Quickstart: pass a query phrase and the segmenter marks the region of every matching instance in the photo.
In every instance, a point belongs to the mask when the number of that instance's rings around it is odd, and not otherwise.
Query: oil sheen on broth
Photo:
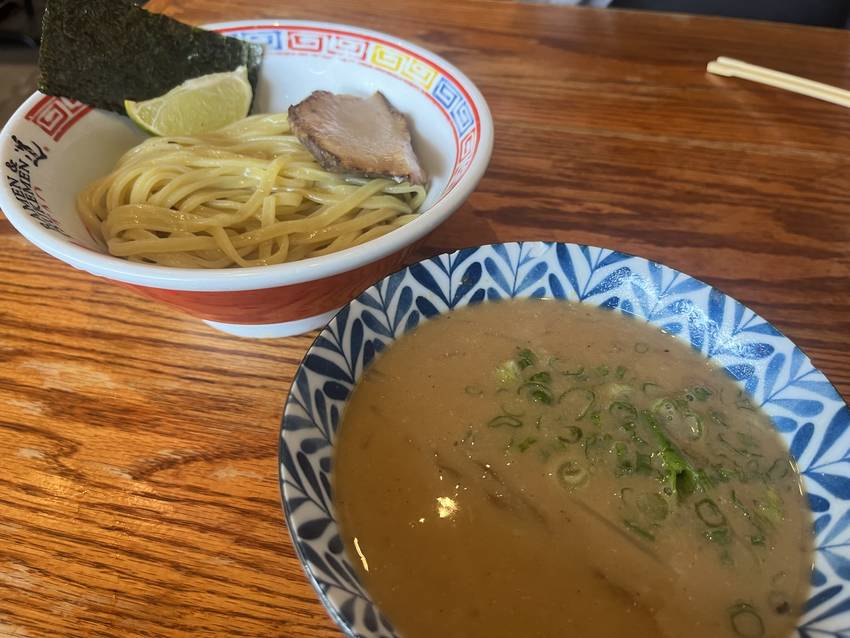
[[[807,591],[811,566],[810,519],[796,468],[767,418],[722,371],[686,346],[647,324],[585,305],[551,301],[516,301],[484,304],[432,319],[398,341],[368,369],[353,393],[342,422],[335,466],[335,503],[347,548],[367,589],[404,638],[554,638],[558,637],[783,638],[790,635]]]

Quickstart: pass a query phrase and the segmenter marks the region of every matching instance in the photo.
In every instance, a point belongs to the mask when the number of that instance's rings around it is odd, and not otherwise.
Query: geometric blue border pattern
[[[364,638],[397,638],[391,625],[370,600],[346,555],[334,517],[331,489],[332,453],[341,414],[355,383],[378,354],[400,336],[433,316],[470,304],[515,297],[559,298],[592,304],[637,317],[665,329],[722,366],[768,414],[799,464],[812,513],[816,552],[809,599],[795,635],[804,638],[850,636],[850,411],[835,389],[800,349],[762,318],[733,299],[697,279],[645,259],[605,249],[572,244],[529,242],[490,245],[444,254],[413,265],[378,282],[340,311],[310,347],[295,377],[284,411],[280,451],[281,488],[289,531],[306,572],[332,617],[349,636]]]

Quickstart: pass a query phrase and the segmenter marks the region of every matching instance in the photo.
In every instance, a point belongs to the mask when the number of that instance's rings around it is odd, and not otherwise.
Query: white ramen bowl
[[[87,232],[75,209],[75,195],[89,182],[110,172],[119,156],[146,137],[126,117],[91,108],[73,100],[46,96],[37,92],[20,107],[0,133],[0,207],[17,230],[38,247],[70,265],[178,307],[220,329],[243,336],[268,337],[301,333],[325,324],[338,309],[375,280],[400,266],[411,246],[452,214],[473,191],[489,163],[493,142],[493,125],[487,104],[471,80],[449,62],[416,45],[382,33],[347,26],[318,22],[279,20],[256,20],[208,25],[210,29],[264,45],[265,51],[253,112],[283,111],[318,89],[367,96],[379,90],[408,118],[412,128],[415,149],[430,178],[428,196],[417,219],[396,231],[362,245],[328,255],[273,266],[208,270],[166,267],[132,262],[112,256]]]
[[[406,332],[434,316],[477,303],[524,297],[565,299],[610,309],[662,328],[724,368],[767,413],[798,464],[813,518],[815,558],[808,601],[795,634],[801,638],[850,636],[850,411],[836,390],[798,347],[760,316],[702,281],[645,259],[601,248],[570,244],[527,242],[470,248],[422,261],[383,279],[342,309],[314,341],[295,376],[284,411],[280,451],[281,488],[288,528],[307,575],[331,616],[349,636],[364,638],[397,637],[389,620],[383,615],[358,580],[340,537],[331,492],[334,450],[340,418],[355,384],[376,356]]]

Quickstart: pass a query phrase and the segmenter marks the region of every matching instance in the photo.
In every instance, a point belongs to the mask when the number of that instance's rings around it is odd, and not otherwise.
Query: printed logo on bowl
[[[12,194],[24,210],[44,228],[59,233],[66,237],[70,237],[61,227],[48,205],[43,195],[43,191],[32,179],[34,171],[38,169],[40,163],[47,160],[49,148],[32,139],[23,140],[14,134],[10,136],[13,144],[12,158],[6,161],[4,165],[7,183]],[[27,119],[32,121],[53,139],[58,140],[76,120],[80,119],[87,111],[78,109],[78,114],[69,118],[54,114],[63,112],[61,108],[54,110],[51,105],[56,105],[61,98],[50,97],[39,102],[37,106],[27,114]],[[47,118],[40,120],[35,115],[32,119],[30,114],[48,112]]]

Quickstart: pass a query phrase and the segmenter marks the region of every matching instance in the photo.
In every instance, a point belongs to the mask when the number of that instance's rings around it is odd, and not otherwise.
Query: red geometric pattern
[[[369,44],[367,40],[343,34],[331,33],[326,33],[312,29],[294,29],[286,31],[286,42],[277,47],[272,47],[273,51],[282,52],[322,54],[364,60]],[[257,34],[252,34],[255,38]]]
[[[92,109],[91,107],[73,99],[61,97],[45,96],[25,115],[25,119],[33,122],[55,141],[59,141],[71,126]]]
[[[324,44],[322,35],[314,32],[304,31],[297,32],[293,31],[288,33],[288,46],[290,50],[298,52],[321,52]]]
[[[465,174],[473,158],[477,143],[477,131],[474,129],[462,139],[459,145],[459,153],[449,181],[447,190],[453,187]]]
[[[368,42],[362,39],[349,36],[337,35],[329,35],[326,40],[327,44],[327,53],[331,55],[336,55],[363,60],[365,59],[368,46]]]

